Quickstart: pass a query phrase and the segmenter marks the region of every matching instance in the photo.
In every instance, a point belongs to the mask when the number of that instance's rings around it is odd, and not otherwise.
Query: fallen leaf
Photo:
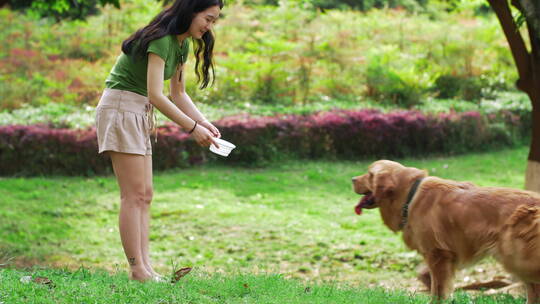
[[[55,287],[55,285],[49,278],[45,277],[37,277],[33,279],[33,281],[34,283],[46,285],[50,287]]]
[[[177,282],[183,277],[189,273],[192,269],[191,267],[184,267],[186,268],[182,268],[175,272],[175,273],[172,279],[171,283],[175,283]]]
[[[249,288],[248,284],[244,283],[243,286],[245,288]]]

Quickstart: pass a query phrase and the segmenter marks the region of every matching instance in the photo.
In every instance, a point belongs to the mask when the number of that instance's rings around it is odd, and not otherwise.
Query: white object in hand
[[[217,138],[213,138],[214,141],[219,145],[219,149],[213,144],[210,145],[209,150],[212,152],[222,156],[227,157],[230,153],[236,146],[233,144],[225,140]]]

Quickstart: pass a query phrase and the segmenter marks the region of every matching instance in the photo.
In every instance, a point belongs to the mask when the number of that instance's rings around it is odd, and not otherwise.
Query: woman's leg
[[[160,277],[160,275],[154,271],[151,265],[150,259],[149,248],[149,238],[150,216],[150,208],[153,195],[153,184],[152,179],[153,175],[152,170],[152,155],[145,155],[145,180],[146,184],[145,195],[145,203],[142,210],[140,219],[141,225],[141,248],[143,263],[147,271],[155,277]]]
[[[150,279],[152,276],[146,269],[144,265],[141,248],[141,215],[146,204],[146,190],[145,157],[146,156],[114,152],[109,152],[120,189],[121,197],[121,202],[119,218],[119,227],[122,244],[130,266],[131,278],[136,280],[143,281]]]

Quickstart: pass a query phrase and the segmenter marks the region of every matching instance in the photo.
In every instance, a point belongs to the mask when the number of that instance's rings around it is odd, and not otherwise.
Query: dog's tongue
[[[357,215],[361,215],[362,213],[362,208],[369,203],[372,198],[372,197],[371,193],[364,195],[355,208],[355,212]]]
[[[357,215],[361,215],[362,213],[362,202],[360,201],[355,207],[355,212]]]

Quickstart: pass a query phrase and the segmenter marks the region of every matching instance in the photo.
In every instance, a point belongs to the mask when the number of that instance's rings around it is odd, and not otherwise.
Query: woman
[[[119,220],[119,227],[122,245],[130,267],[130,279],[143,281],[160,277],[151,266],[149,254],[149,209],[153,194],[152,175],[152,151],[150,135],[154,127],[153,106],[189,133],[200,146],[217,145],[212,138],[221,136],[219,130],[209,122],[197,108],[185,91],[183,71],[189,48],[188,37],[197,42],[195,70],[202,90],[214,79],[212,56],[214,38],[211,29],[218,18],[223,5],[222,0],[176,0],[174,4],[160,13],[146,26],[136,32],[123,42],[122,51],[106,82],[106,87],[96,110],[96,121],[99,153],[105,152],[109,154],[120,189],[121,201]],[[170,94],[172,101],[163,94],[163,84],[165,79],[170,79]]]

